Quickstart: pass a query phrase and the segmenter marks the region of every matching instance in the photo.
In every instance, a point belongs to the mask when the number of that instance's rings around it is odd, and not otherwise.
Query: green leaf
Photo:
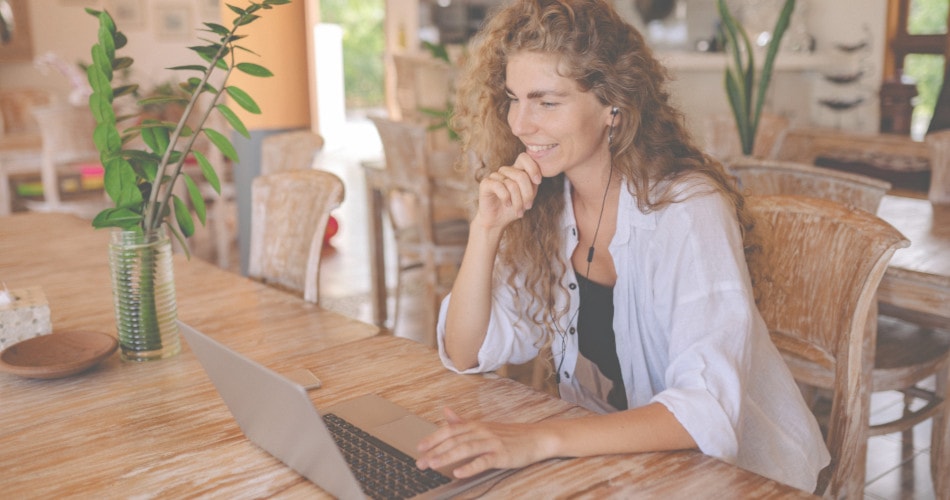
[[[141,223],[142,219],[142,215],[135,212],[127,208],[107,208],[96,215],[92,222],[93,227],[98,228],[113,227],[117,227],[128,230],[133,229]]]
[[[212,143],[229,159],[236,162],[239,160],[236,150],[230,141],[222,134],[210,128],[204,128],[203,131]]]
[[[253,114],[260,114],[261,110],[254,100],[244,91],[237,87],[233,86],[227,86],[225,89],[229,96],[245,110]]]
[[[172,196],[174,207],[174,211],[175,217],[182,234],[186,238],[194,234],[195,226],[191,217],[191,213],[187,206],[176,194]]]
[[[146,120],[142,125],[141,131],[142,137],[147,146],[154,152],[160,155],[164,154],[169,144],[169,131],[164,124],[153,120]]]
[[[116,50],[123,48],[127,45],[128,41],[124,33],[120,32],[116,32],[114,35],[114,45]]]
[[[185,254],[186,258],[190,260],[190,256],[191,256],[189,248],[186,242],[186,238],[181,234],[177,228],[170,224],[169,223],[168,228],[179,243]]]
[[[158,105],[160,106],[166,104],[173,103],[186,105],[189,101],[185,96],[173,95],[171,96],[155,96],[142,99],[136,103],[141,107],[145,107],[153,105]]]
[[[168,68],[166,69],[173,70],[192,70],[196,71],[203,72],[207,71],[207,67],[200,65],[183,65],[181,66],[177,66]]]
[[[99,84],[101,87],[93,87],[94,91],[100,90],[111,85],[111,81],[113,77],[112,65],[103,48],[99,45],[94,45],[91,50],[91,54],[93,63],[88,72],[91,76],[93,72],[98,72],[97,79],[106,81],[105,85]],[[95,84],[91,79],[90,81],[91,86]]]
[[[205,22],[204,25],[208,27],[208,31],[212,32],[221,36],[227,36],[230,32],[230,30],[222,25],[215,23]]]
[[[138,84],[130,84],[128,85],[124,85],[117,87],[113,90],[113,97],[119,97],[125,95],[131,95],[135,93],[139,88]]]
[[[262,77],[269,77],[274,76],[272,72],[266,68],[262,66],[252,63],[246,62],[236,64],[237,69],[245,73],[253,76]]]
[[[181,175],[184,179],[195,213],[202,225],[205,225],[206,221],[206,206],[202,195],[199,188],[192,178],[182,171]]]
[[[134,172],[130,164],[122,158],[114,158],[104,163],[104,189],[109,196],[117,206],[127,206],[135,200],[135,195],[128,190],[130,186],[135,188],[137,180]]]
[[[220,181],[215,170],[208,159],[200,151],[194,150],[193,154],[197,160],[202,173],[205,179],[217,194],[221,195]]]
[[[223,104],[218,104],[216,107],[221,114],[227,121],[235,131],[247,138],[251,138],[249,132],[242,121],[230,108]]]
[[[234,5],[230,4],[226,4],[227,7],[235,13],[240,16],[246,15],[246,11]]]
[[[114,71],[127,69],[127,68],[131,67],[134,61],[131,57],[118,57],[113,61],[112,66],[112,70]]]
[[[93,132],[93,142],[100,154],[116,152],[120,150],[122,145],[121,138],[113,123],[104,122],[97,124]]]
[[[98,31],[98,45],[103,49],[105,54],[110,62],[115,56],[115,40],[114,35],[116,31],[115,25],[110,15],[105,10],[99,15],[100,27]]]
[[[112,106],[108,99],[100,92],[95,92],[89,96],[89,103],[90,109],[97,123],[97,124],[108,123],[114,126],[116,120]]]

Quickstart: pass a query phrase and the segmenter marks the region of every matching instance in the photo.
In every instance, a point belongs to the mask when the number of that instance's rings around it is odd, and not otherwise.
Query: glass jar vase
[[[112,229],[109,250],[109,258],[112,280],[114,304],[121,358],[128,361],[145,361],[161,359],[176,355],[181,351],[178,329],[171,242],[166,229],[162,227],[157,230],[144,233],[136,231]]]

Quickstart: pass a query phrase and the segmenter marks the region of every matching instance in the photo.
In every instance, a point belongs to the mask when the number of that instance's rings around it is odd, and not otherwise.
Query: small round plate
[[[17,375],[29,378],[51,379],[65,377],[77,374],[91,368],[112,354],[117,349],[118,343],[115,337],[103,333],[88,331],[69,331],[44,335],[25,340],[12,345],[0,352],[0,370]]]

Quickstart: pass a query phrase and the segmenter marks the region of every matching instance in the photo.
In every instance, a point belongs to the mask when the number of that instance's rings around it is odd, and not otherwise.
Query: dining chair
[[[26,206],[29,210],[49,212],[63,212],[72,213],[84,218],[92,219],[98,212],[111,206],[104,194],[97,194],[73,200],[64,200],[61,194],[61,174],[78,174],[80,169],[85,166],[99,166],[99,154],[93,142],[93,132],[96,126],[92,113],[88,106],[77,106],[65,104],[56,104],[49,106],[39,106],[31,109],[38,125],[42,142],[40,171],[43,194],[43,201],[27,201]]]
[[[797,381],[808,386],[826,389],[832,394],[830,417],[825,428],[826,440],[832,459],[830,466],[821,472],[816,492],[828,498],[863,498],[871,392],[875,388],[872,374],[875,353],[876,291],[893,253],[909,243],[898,231],[875,215],[828,200],[797,196],[771,195],[750,195],[745,200],[756,221],[754,232],[757,249],[747,256],[756,302],[772,338]]]
[[[408,289],[407,274],[415,270],[421,271],[423,283],[422,308],[423,332],[416,332],[430,345],[435,345],[435,328],[439,303],[448,292],[461,261],[468,235],[467,200],[473,196],[473,191],[453,192],[449,185],[437,183],[431,174],[436,167],[432,163],[433,156],[427,142],[427,131],[424,125],[407,121],[375,116],[370,117],[380,135],[385,161],[387,184],[384,195],[384,201],[395,239],[398,264],[396,291],[396,325],[404,311],[402,296]]]
[[[918,317],[889,306],[886,311],[877,315],[874,358],[871,370],[873,383],[871,392],[898,391],[904,395],[904,410],[900,417],[888,422],[880,422],[869,427],[868,437],[911,430],[918,424],[932,418],[933,422],[946,421],[950,403],[944,403],[950,396],[947,387],[947,371],[950,364],[950,333],[917,322]],[[750,159],[739,159],[729,165],[729,169],[738,179],[743,189],[754,195],[798,195],[825,199],[861,209],[871,213],[876,213],[883,197],[890,187],[888,182],[866,176],[792,162]],[[950,438],[944,430],[944,438],[935,435],[933,440],[932,461],[950,468]],[[948,475],[935,473],[934,478]]]
[[[727,170],[737,178],[740,187],[743,191],[757,195],[772,194],[785,194],[807,196],[827,199],[859,208],[872,213],[876,213],[883,197],[891,189],[891,184],[885,181],[862,175],[795,162],[742,157],[738,157],[726,164]]]
[[[308,129],[302,129],[269,135],[262,140],[261,151],[261,176],[286,170],[307,169],[313,168],[315,156],[323,149],[325,141],[322,136]]]
[[[340,178],[329,172],[311,169],[287,171],[256,177],[252,183],[252,204],[250,254],[248,276],[274,286],[300,294],[308,302],[317,303],[319,299],[319,268],[323,246],[323,238],[331,211],[342,203],[344,196],[344,185]]]

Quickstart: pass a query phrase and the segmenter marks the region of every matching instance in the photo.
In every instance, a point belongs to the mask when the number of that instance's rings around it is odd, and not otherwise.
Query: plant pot
[[[180,352],[176,299],[173,270],[171,242],[166,230],[163,226],[158,230],[146,233],[116,229],[112,230],[109,248],[109,257],[117,328],[121,357],[128,361],[145,361],[162,359],[176,355]]]

